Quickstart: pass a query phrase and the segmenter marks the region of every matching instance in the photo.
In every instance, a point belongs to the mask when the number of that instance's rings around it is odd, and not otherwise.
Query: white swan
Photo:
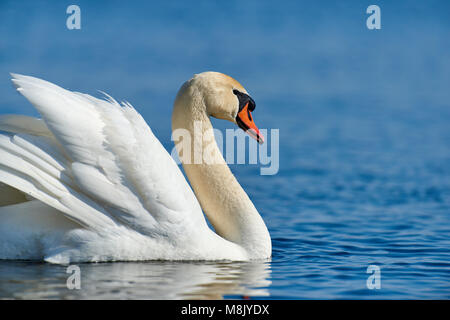
[[[194,76],[182,86],[175,101],[172,119],[172,129],[186,129],[193,134],[195,124],[201,124],[203,135],[192,135],[192,143],[203,150],[208,148],[207,161],[197,164],[182,163],[194,190],[194,194],[177,165],[155,136],[139,113],[128,103],[119,104],[108,96],[108,101],[95,98],[89,95],[69,91],[46,81],[28,76],[12,74],[12,80],[18,91],[30,101],[42,116],[42,120],[26,116],[10,115],[0,117],[0,156],[0,259],[30,259],[58,263],[109,261],[168,260],[240,260],[265,259],[271,257],[271,240],[267,228],[258,212],[227,166],[214,140],[210,116],[234,122],[261,142],[262,138],[251,117],[255,104],[241,85],[231,77],[215,72],[206,72]],[[215,229],[215,234],[207,225],[202,209]]]

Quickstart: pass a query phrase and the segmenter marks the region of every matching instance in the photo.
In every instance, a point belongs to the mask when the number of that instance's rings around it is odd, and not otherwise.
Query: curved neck
[[[271,240],[266,225],[251,201],[232,173],[222,156],[215,140],[209,116],[206,112],[206,108],[199,92],[194,88],[184,85],[180,91],[175,102],[172,118],[172,129],[176,140],[177,133],[182,133],[183,139],[176,145],[187,176],[205,214],[217,233],[224,238],[241,246],[246,250],[250,258],[268,258],[271,254]],[[188,138],[184,137],[187,132]]]

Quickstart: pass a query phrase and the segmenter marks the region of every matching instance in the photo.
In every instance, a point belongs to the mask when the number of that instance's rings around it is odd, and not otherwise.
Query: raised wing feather
[[[58,190],[73,187],[73,193],[77,190],[95,203],[94,209],[102,208],[105,216],[147,235],[157,234],[162,235],[177,232],[182,233],[193,224],[206,226],[199,204],[181,172],[176,164],[135,109],[128,104],[121,106],[111,98],[108,102],[84,94],[68,91],[48,82],[31,77],[14,74],[12,80],[20,93],[32,103],[43,117],[45,125],[34,130],[36,134],[45,135],[46,126],[64,150],[70,173],[67,182],[59,181],[57,176],[61,168],[53,170],[56,165],[42,164],[38,167],[49,176],[50,185]],[[72,210],[70,214],[74,214],[77,204],[69,201],[65,202],[57,201]],[[52,197],[60,200],[62,194],[57,194]],[[87,200],[83,205],[92,206]],[[40,183],[40,177],[33,178]],[[16,123],[15,128],[21,127]],[[24,160],[27,166],[29,161]],[[43,188],[50,194],[48,189]]]
[[[115,225],[104,209],[78,190],[70,175],[70,171],[65,169],[66,164],[58,162],[58,151],[52,151],[52,143],[50,139],[42,137],[34,137],[22,134],[0,134],[0,181],[58,210],[68,218],[83,226],[96,230]],[[47,146],[41,149],[37,146]]]

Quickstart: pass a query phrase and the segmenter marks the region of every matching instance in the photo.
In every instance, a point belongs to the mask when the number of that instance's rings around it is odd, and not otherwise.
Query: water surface
[[[107,299],[269,298],[278,299],[450,299],[450,7],[447,1],[377,1],[382,10],[382,30],[370,31],[365,27],[365,3],[349,3],[285,1],[281,6],[278,1],[196,1],[196,6],[184,1],[167,3],[135,2],[130,6],[118,1],[98,2],[78,1],[82,11],[82,30],[70,31],[65,28],[65,2],[1,1],[0,9],[0,112],[37,115],[31,106],[12,89],[7,71],[40,76],[72,90],[95,94],[97,89],[131,102],[144,117],[167,149],[171,151],[170,116],[173,99],[182,82],[200,71],[215,70],[232,75],[246,87],[258,104],[254,116],[259,128],[280,128],[280,171],[274,176],[260,176],[258,165],[233,165],[232,169],[267,223],[273,242],[272,261],[244,263],[183,263],[161,262],[81,264],[82,290],[67,290],[66,267],[32,262],[0,262],[0,298]],[[381,267],[381,289],[369,290],[366,286],[368,265]],[[231,128],[232,124],[214,121],[219,128]]]

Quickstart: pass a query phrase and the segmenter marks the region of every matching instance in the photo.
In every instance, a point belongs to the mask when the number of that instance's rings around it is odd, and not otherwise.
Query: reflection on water
[[[27,299],[135,299],[221,299],[227,296],[250,297],[265,297],[269,295],[267,287],[272,283],[268,279],[271,273],[270,262],[244,262],[240,263],[222,262],[191,262],[187,263],[179,262],[106,263],[98,264],[80,264],[81,274],[81,290],[69,290],[66,285],[67,279],[70,275],[66,273],[67,266],[52,265],[44,263],[18,262],[0,261],[0,298]]]

